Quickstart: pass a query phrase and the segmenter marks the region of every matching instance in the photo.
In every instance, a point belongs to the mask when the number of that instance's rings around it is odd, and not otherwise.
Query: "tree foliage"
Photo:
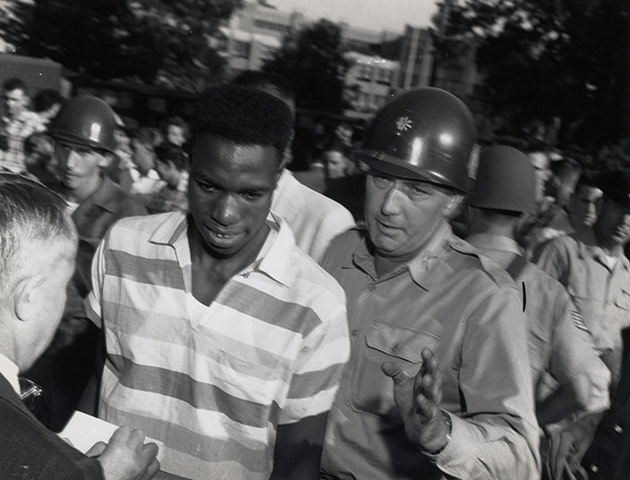
[[[298,31],[289,32],[283,40],[281,48],[275,52],[273,57],[263,65],[263,70],[276,73],[285,76],[295,89],[297,104],[298,108],[317,110],[332,113],[340,113],[344,107],[343,97],[344,79],[349,63],[344,57],[344,47],[340,28],[332,22],[323,19],[316,23],[309,25]]]
[[[158,0],[11,0],[7,9],[8,14],[0,18],[0,33],[6,41],[16,46],[16,53],[53,59],[78,74],[100,79],[134,79],[194,90],[201,88],[210,80],[214,80],[221,75],[224,62],[210,45],[209,39],[216,32],[221,21],[229,18],[234,10],[242,5],[242,0],[180,0],[173,2]]]
[[[473,40],[477,46],[477,62],[484,77],[490,100],[496,112],[507,116],[515,128],[535,121],[551,123],[555,117],[561,121],[560,140],[592,145],[616,140],[624,135],[624,116],[628,115],[621,100],[626,95],[628,66],[626,55],[628,31],[628,9],[623,0],[460,0],[451,3],[445,34],[447,42],[440,45],[446,52],[453,39]]]

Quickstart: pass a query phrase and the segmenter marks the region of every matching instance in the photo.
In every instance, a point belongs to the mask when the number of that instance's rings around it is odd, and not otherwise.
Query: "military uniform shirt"
[[[354,479],[439,479],[447,477],[473,479],[538,479],[538,429],[534,413],[532,386],[528,362],[525,326],[519,297],[511,278],[493,262],[479,256],[475,248],[453,236],[446,226],[440,240],[428,246],[410,263],[377,279],[372,254],[364,233],[353,230],[342,235],[333,242],[322,264],[346,290],[351,341],[351,358],[344,372],[338,396],[330,412],[322,461],[323,478]],[[446,448],[434,459],[424,455],[407,438],[402,420],[394,405],[392,380],[381,371],[382,361],[395,361],[413,376],[421,366],[421,350],[427,346],[435,353],[441,369],[443,396],[441,406],[452,418],[452,437]]]

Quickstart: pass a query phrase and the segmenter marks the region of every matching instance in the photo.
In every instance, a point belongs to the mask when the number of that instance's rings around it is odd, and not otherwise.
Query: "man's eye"
[[[200,189],[206,192],[210,192],[213,193],[218,191],[218,189],[212,185],[207,183],[201,182],[198,181],[197,184],[198,184]]]
[[[413,185],[409,187],[412,194],[416,196],[426,195],[428,192],[423,187],[417,186],[413,186]]]
[[[263,195],[260,193],[254,193],[248,192],[250,193],[242,193],[241,196],[246,200],[250,201],[254,201],[260,198]]]
[[[390,185],[392,182],[392,180],[386,177],[382,176],[373,176],[373,181],[376,186],[383,187]]]

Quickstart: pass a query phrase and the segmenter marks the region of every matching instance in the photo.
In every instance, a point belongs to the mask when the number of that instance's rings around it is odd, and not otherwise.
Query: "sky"
[[[303,13],[308,17],[318,19],[323,17],[335,22],[343,21],[353,26],[373,29],[379,31],[384,29],[393,32],[403,32],[406,24],[422,27],[430,25],[430,18],[436,9],[435,4],[437,0],[267,0],[268,4],[272,5],[283,11],[291,11],[295,10]]]

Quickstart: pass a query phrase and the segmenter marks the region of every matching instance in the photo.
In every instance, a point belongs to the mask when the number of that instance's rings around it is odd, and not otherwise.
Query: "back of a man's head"
[[[15,285],[23,276],[28,274],[30,267],[37,268],[37,265],[31,265],[39,257],[33,249],[38,245],[41,250],[46,244],[63,239],[73,240],[75,236],[74,227],[69,219],[65,201],[55,193],[37,182],[18,175],[8,174],[0,174],[0,279],[0,292],[4,299],[8,298]]]
[[[241,145],[257,145],[274,147],[279,153],[283,152],[291,138],[293,125],[292,113],[284,102],[272,95],[259,90],[231,85],[220,85],[207,90],[199,97],[192,120],[192,143],[197,137],[208,135],[223,139]]]

